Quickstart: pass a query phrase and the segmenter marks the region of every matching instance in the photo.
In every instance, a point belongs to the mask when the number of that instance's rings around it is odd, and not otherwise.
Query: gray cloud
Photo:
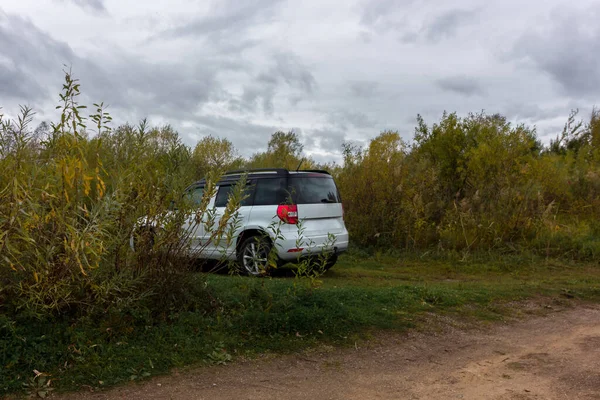
[[[13,98],[32,104],[48,99],[50,93],[47,89],[47,70],[51,68],[60,71],[61,65],[73,63],[77,59],[69,46],[55,41],[39,30],[28,20],[18,16],[6,14],[0,11],[0,46],[3,50],[2,55],[6,62],[0,65],[0,93],[3,98]]]
[[[378,82],[374,81],[364,80],[359,81],[353,81],[348,83],[350,92],[352,95],[360,97],[371,97],[375,95],[377,91],[378,87]]]
[[[274,97],[282,84],[287,85],[290,89],[295,90],[295,93],[290,95],[290,102],[295,105],[306,96],[311,95],[317,86],[315,78],[305,65],[295,56],[290,53],[279,53],[272,56],[274,61],[271,66],[259,74],[245,86],[241,98],[234,98],[230,99],[230,109],[241,111],[256,111],[260,104],[264,113],[270,116],[274,111]]]
[[[62,1],[69,1],[77,5],[78,6],[90,11],[102,12],[106,12],[107,11],[105,7],[104,0],[59,0]]]
[[[46,97],[48,93],[39,83],[31,79],[24,70],[11,66],[2,65],[0,68],[0,94],[6,98],[11,98],[28,103],[34,99],[40,97]],[[0,36],[3,34],[0,28]]]
[[[461,26],[473,20],[477,13],[477,10],[467,10],[457,9],[455,10],[449,10],[437,16],[428,24],[424,28],[422,32],[429,41],[435,42],[449,37],[453,37]]]
[[[379,31],[386,31],[395,28],[397,25],[389,17],[394,11],[412,2],[414,0],[380,0],[372,2],[365,2],[362,10],[361,23],[372,28],[374,28]]]
[[[3,66],[0,73],[0,87],[3,97],[15,97],[30,103],[36,101],[40,103],[49,100],[49,90],[42,90],[42,82],[52,82],[52,94],[58,92],[61,79],[61,65],[65,64],[73,69],[74,76],[80,79],[83,94],[82,101],[93,102],[103,101],[115,109],[127,110],[130,116],[141,118],[151,115],[161,116],[167,119],[182,118],[195,114],[203,104],[211,100],[218,99],[223,95],[216,81],[216,73],[232,67],[228,61],[198,61],[187,63],[148,63],[136,57],[115,51],[113,58],[100,63],[92,62],[88,59],[77,56],[69,46],[50,37],[24,18],[12,15],[4,15],[0,27],[0,48],[6,49],[3,55],[16,67],[11,69]],[[13,88],[18,81],[18,88]]]
[[[259,82],[261,83],[253,82],[244,87],[241,97],[229,96],[228,102],[230,110],[240,112],[256,112],[260,107],[266,115],[272,115],[274,111],[274,104],[273,99],[275,95],[277,86],[277,81],[271,82]]]
[[[449,77],[439,79],[435,82],[437,86],[446,91],[452,92],[467,96],[478,95],[483,95],[485,92],[478,81],[476,79],[466,76],[460,75]]]
[[[242,155],[249,156],[257,152],[265,151],[268,142],[274,132],[278,131],[293,131],[297,133],[305,151],[319,153],[312,157],[319,162],[333,161],[331,155],[321,153],[340,153],[342,145],[346,140],[346,133],[337,127],[318,129],[303,129],[298,127],[267,125],[256,124],[252,122],[224,117],[206,115],[194,117],[194,126],[196,133],[188,135],[192,140],[197,141],[202,137],[210,135],[227,138],[232,141]]]
[[[389,31],[394,31],[400,33],[400,41],[407,43],[417,42],[422,39],[429,42],[435,42],[454,37],[462,26],[473,22],[480,10],[460,9],[462,8],[446,10],[436,15],[432,18],[426,18],[421,24],[420,28],[406,31],[406,27],[413,23],[414,15],[410,8],[415,0],[383,0],[365,3],[361,18],[361,24],[380,33],[385,33]],[[363,40],[366,33],[363,33]]]
[[[272,76],[280,76],[289,86],[296,86],[308,94],[312,93],[316,85],[316,81],[314,77],[302,63],[298,58],[289,53],[275,55],[276,63],[275,67],[271,69],[270,74]]]
[[[93,63],[88,59],[77,56],[69,46],[52,38],[23,17],[11,15],[1,15],[0,26],[0,47],[7,50],[3,55],[9,63],[0,63],[0,92],[3,98],[9,97],[29,103],[33,101],[43,102],[53,100],[48,93],[58,93],[61,77],[60,65],[66,64],[73,67],[73,74],[80,79],[83,94],[82,103],[87,103],[103,101],[109,105],[117,124],[126,120],[119,120],[119,116],[135,120],[149,116],[171,122],[177,127],[179,121],[186,121],[195,128],[185,128],[188,134],[194,129],[201,135],[210,134],[232,138],[236,138],[235,143],[244,154],[264,148],[271,134],[282,127],[252,123],[243,118],[232,118],[201,114],[201,108],[208,103],[229,102],[230,109],[253,113],[259,106],[267,115],[274,112],[274,98],[280,90],[291,90],[291,97],[296,104],[304,97],[312,95],[317,87],[315,78],[298,57],[288,52],[277,52],[271,55],[271,63],[245,85],[242,95],[236,96],[224,90],[218,79],[218,74],[230,70],[240,72],[244,62],[241,58],[235,61],[228,57],[212,57],[201,60],[148,63],[139,58],[115,49],[111,57],[100,63]],[[45,90],[42,82],[52,81],[55,89]],[[195,132],[190,138],[196,137]]]
[[[550,11],[565,0],[536,0],[524,7],[519,0],[479,3],[473,0],[457,0],[451,3],[441,0],[351,0],[341,8],[335,2],[278,0],[211,0],[205,3],[187,0],[140,2],[131,0],[84,0],[22,1],[1,4],[8,14],[0,13],[0,101],[7,116],[14,116],[18,103],[31,105],[46,119],[54,119],[62,78],[61,65],[72,66],[75,76],[81,80],[81,104],[104,101],[117,124],[146,117],[153,123],[172,123],[189,145],[202,135],[211,134],[229,138],[245,156],[264,148],[272,132],[296,127],[305,141],[307,151],[322,157],[339,158],[339,145],[345,140],[366,142],[383,129],[397,130],[410,141],[415,115],[422,114],[430,124],[439,118],[444,109],[462,114],[483,109],[503,112],[511,119],[537,125],[541,133],[565,120],[572,102],[582,109],[598,101],[600,41],[597,0],[578,0],[548,19]],[[502,60],[498,54],[510,54]]]
[[[307,140],[306,147],[307,150],[318,150],[328,152],[340,152],[342,145],[346,139],[346,133],[338,128],[324,128],[320,129],[315,129],[310,132],[309,140]],[[317,160],[320,161],[329,161],[327,160]]]
[[[582,96],[597,97],[600,86],[600,27],[598,23],[600,16],[600,5],[577,12],[558,8],[552,15],[550,22],[540,29],[533,30],[523,35],[517,42],[510,56],[519,59],[529,61],[532,65],[548,74],[559,86],[563,94],[575,97]]]
[[[366,114],[362,112],[355,110],[352,111],[344,110],[340,111],[334,112],[329,115],[329,122],[333,125],[343,130],[347,130],[352,127],[357,128],[371,128],[377,125],[377,122],[372,119]]]
[[[553,107],[543,108],[536,104],[526,103],[516,103],[505,106],[501,110],[503,115],[510,119],[540,121],[550,119],[562,114],[567,115],[569,108],[567,107]]]
[[[400,40],[406,43],[413,43],[422,40],[432,43],[436,43],[442,40],[453,38],[457,34],[461,27],[473,22],[475,17],[479,12],[479,10],[452,9],[444,12],[436,16],[432,19],[423,23],[420,29],[402,33]]]
[[[195,132],[189,136],[196,141],[203,136],[211,135],[226,138],[232,141],[242,155],[248,156],[258,151],[263,151],[267,148],[267,144],[272,134],[278,130],[288,130],[283,127],[257,124],[250,121],[235,119],[227,117],[208,115],[200,115],[194,117],[193,122]]]
[[[161,38],[171,39],[183,37],[204,37],[209,36],[214,39],[222,35],[234,35],[238,40],[242,37],[240,33],[260,23],[267,21],[272,17],[276,7],[283,1],[281,0],[249,0],[241,2],[233,0],[228,0],[224,1],[219,1],[216,6],[213,6],[209,15],[194,18],[190,21],[179,26],[163,31],[157,36]]]
[[[140,115],[156,114],[171,118],[184,116],[197,111],[200,106],[219,94],[219,88],[215,79],[216,69],[209,65],[155,64],[147,64],[124,56],[109,68],[113,75],[101,70],[102,76],[90,77],[89,81],[93,91],[115,106],[130,109]],[[103,81],[107,84],[101,88],[97,86],[99,81]]]

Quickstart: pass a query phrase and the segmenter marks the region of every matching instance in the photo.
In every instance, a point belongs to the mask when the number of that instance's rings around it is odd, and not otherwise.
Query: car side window
[[[197,187],[188,191],[185,195],[185,199],[195,206],[199,206],[201,204],[204,192],[204,187]]]
[[[281,178],[277,178],[275,179],[259,179],[257,182],[253,204],[256,206],[263,205],[278,205],[284,202],[287,196],[286,180]]]
[[[215,207],[226,207],[229,198],[231,194],[235,187],[234,185],[224,185],[219,187],[215,200]],[[240,206],[245,206],[252,205],[252,198],[254,194],[254,185],[249,182],[245,189],[245,195],[243,200],[241,201]]]
[[[215,200],[215,204],[214,202],[215,207],[225,207],[227,204],[228,199],[230,194],[233,189],[233,185],[228,185],[226,186],[220,186],[217,193]]]

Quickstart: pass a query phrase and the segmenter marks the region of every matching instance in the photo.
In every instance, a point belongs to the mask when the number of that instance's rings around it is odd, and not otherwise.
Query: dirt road
[[[339,350],[327,349],[294,355],[241,362],[232,365],[197,369],[154,379],[146,382],[98,393],[80,393],[62,397],[66,399],[199,399],[213,400],[226,399],[362,399],[577,399],[600,399],[600,306],[580,306],[569,310],[549,313],[542,317],[530,317],[520,322],[495,325],[490,329],[466,330],[453,328],[447,324],[441,333],[435,334],[412,333],[401,335],[386,334],[365,347]]]

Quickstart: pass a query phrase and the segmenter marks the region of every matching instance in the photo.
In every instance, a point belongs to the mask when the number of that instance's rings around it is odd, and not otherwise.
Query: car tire
[[[309,270],[317,273],[322,274],[326,272],[334,266],[337,262],[338,256],[336,255],[329,255],[327,260],[323,260],[318,257],[313,259],[310,263],[310,268]]]
[[[327,271],[333,267],[337,263],[338,259],[338,255],[334,255],[330,256],[325,265],[325,271],[323,272]]]
[[[242,273],[251,276],[263,276],[268,274],[269,266],[269,255],[272,247],[269,240],[260,236],[252,236],[243,240],[238,250],[237,260]]]

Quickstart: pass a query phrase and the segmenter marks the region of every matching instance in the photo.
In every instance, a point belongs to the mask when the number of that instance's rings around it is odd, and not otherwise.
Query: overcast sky
[[[572,108],[579,108],[585,117],[600,100],[600,1],[582,0],[454,0],[302,0],[225,0],[217,1],[161,0],[0,0],[0,105],[6,115],[14,116],[20,103],[30,105],[38,112],[38,119],[53,119],[61,85],[63,64],[68,64],[81,82],[84,104],[104,101],[116,122],[135,122],[144,117],[157,124],[171,123],[189,145],[208,134],[229,138],[245,156],[264,149],[273,131],[294,129],[302,136],[307,152],[319,160],[338,159],[342,141],[366,140],[387,129],[398,130],[407,141],[413,137],[416,115],[421,113],[429,124],[438,120],[443,111],[503,113],[513,121],[536,125],[544,142],[558,133]]]

